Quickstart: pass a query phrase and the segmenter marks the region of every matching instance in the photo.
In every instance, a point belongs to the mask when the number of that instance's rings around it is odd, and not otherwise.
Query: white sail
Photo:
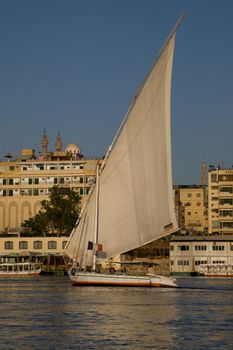
[[[170,108],[171,80],[175,34],[174,32],[166,44],[147,78],[143,84],[122,128],[107,158],[99,179],[99,209],[98,232],[98,242],[102,244],[108,258],[143,245],[149,242],[164,236],[177,229],[174,207],[172,184],[171,149],[170,120]],[[94,235],[95,207],[95,189],[91,195],[78,225],[72,234],[65,253],[72,258],[88,262],[87,248],[88,240],[93,240]]]
[[[80,220],[77,225],[74,229],[71,234],[68,242],[65,248],[65,254],[76,262],[77,260],[81,267],[91,266],[93,261],[93,251],[88,249],[88,242],[93,242],[94,238],[95,228],[95,215],[96,207],[95,194],[94,196],[95,188],[94,191],[90,193],[89,199],[85,205],[81,214]]]

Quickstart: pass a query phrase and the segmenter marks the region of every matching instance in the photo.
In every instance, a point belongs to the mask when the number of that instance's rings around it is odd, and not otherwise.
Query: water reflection
[[[177,335],[177,340],[173,347],[175,349],[186,349],[189,343],[192,349],[195,343],[195,349],[233,349],[233,343],[232,329],[233,319],[233,300],[232,295],[233,283],[233,279],[191,278],[182,280],[182,282],[185,288],[176,293],[174,301],[177,306],[177,319],[172,322],[170,326]]]
[[[128,349],[217,349],[231,349],[233,339],[230,328],[233,320],[233,307],[232,293],[233,281],[217,282],[194,279],[190,280],[182,280],[186,288],[177,290],[169,289],[111,288],[72,287],[67,278],[51,278],[42,277],[36,278],[5,280],[0,280],[0,309],[1,313],[0,324],[1,330],[0,349]]]
[[[120,349],[126,346],[131,346],[132,349],[142,349],[143,344],[147,345],[147,348],[155,348],[157,340],[155,335],[159,334],[159,339],[160,343],[167,347],[171,341],[172,335],[169,329],[166,325],[168,319],[173,319],[175,307],[166,300],[166,293],[155,293],[155,290],[129,289],[91,289],[86,288],[81,290],[82,300],[81,304],[79,303],[80,299],[80,293],[76,294],[74,299],[75,307],[72,308],[72,312],[80,322],[76,327],[82,330],[82,335],[84,341],[86,337],[93,338],[93,342],[103,346],[103,342],[108,344],[108,348]],[[70,313],[70,303],[66,304]],[[86,321],[82,326],[82,320]],[[72,292],[71,297],[74,297]]]

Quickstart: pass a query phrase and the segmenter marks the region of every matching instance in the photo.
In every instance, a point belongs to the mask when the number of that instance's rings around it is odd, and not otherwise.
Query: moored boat
[[[34,264],[35,263],[27,262],[23,262],[19,263],[4,263],[0,264],[0,276],[25,276],[40,275],[42,269]]]
[[[204,276],[211,277],[233,277],[233,265],[229,264],[200,264],[198,270],[199,274]]]

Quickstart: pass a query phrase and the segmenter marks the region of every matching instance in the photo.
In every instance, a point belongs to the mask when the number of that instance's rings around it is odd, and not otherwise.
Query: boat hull
[[[202,275],[206,277],[233,277],[233,265],[221,264],[223,265],[207,264],[203,264],[199,266],[199,273]]]
[[[34,263],[27,262],[25,263],[12,263],[14,264],[8,263],[4,263],[0,264],[0,276],[5,276],[3,277],[12,276],[35,276],[40,275],[41,271],[42,273],[42,268],[38,267],[40,266],[35,266]]]
[[[226,277],[233,278],[233,273],[219,273],[215,272],[211,273],[204,272],[203,275],[203,276],[208,277]]]
[[[133,287],[167,287],[174,288],[178,287],[174,281],[174,279],[163,276],[157,275],[136,276],[130,275],[121,275],[113,274],[115,275],[108,274],[94,273],[78,272],[73,275],[69,273],[69,276],[74,286],[80,286],[110,286]]]
[[[7,271],[5,272],[1,271],[0,273],[0,277],[5,276],[37,276],[41,274],[42,269],[37,269],[39,270],[31,271],[10,271],[12,272]]]

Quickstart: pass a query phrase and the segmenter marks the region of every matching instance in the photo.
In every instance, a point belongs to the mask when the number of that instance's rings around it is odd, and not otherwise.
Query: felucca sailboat
[[[72,232],[65,248],[65,255],[72,259],[74,265],[69,271],[70,278],[74,285],[99,285],[165,287],[173,287],[177,286],[172,278],[153,274],[146,274],[142,276],[123,273],[118,274],[105,273],[101,272],[101,263],[107,259],[139,247],[176,231],[177,225],[174,208],[172,184],[171,149],[170,120],[170,99],[173,56],[176,30],[184,15],[182,15],[166,41],[149,73],[138,90],[120,127],[101,165],[97,170],[96,182],[91,189],[89,198],[81,213],[80,218]]]

